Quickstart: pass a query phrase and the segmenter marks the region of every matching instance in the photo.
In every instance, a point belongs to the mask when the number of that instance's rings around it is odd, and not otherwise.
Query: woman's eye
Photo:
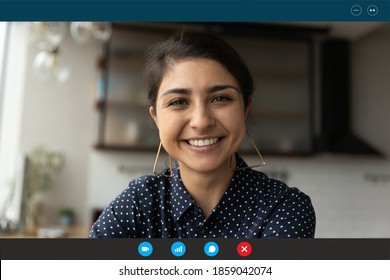
[[[233,100],[228,96],[220,95],[222,96],[217,96],[212,99],[212,102],[225,102]]]
[[[168,104],[168,106],[180,106],[185,105],[188,103],[185,100],[181,99],[177,99],[170,101]]]

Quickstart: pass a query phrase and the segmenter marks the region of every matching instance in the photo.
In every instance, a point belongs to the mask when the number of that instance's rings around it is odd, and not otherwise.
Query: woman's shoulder
[[[243,184],[255,186],[258,191],[262,193],[267,195],[278,196],[282,196],[290,193],[295,195],[303,193],[299,191],[299,189],[293,187],[289,187],[286,183],[280,180],[269,177],[266,173],[250,168],[240,155],[236,153],[237,167],[244,169],[237,172],[234,179],[239,181]]]
[[[157,175],[144,175],[130,181],[126,189],[132,191],[143,192],[153,190],[155,190],[159,188],[164,188],[166,187],[169,180],[165,177]]]
[[[155,175],[144,175],[137,178],[131,180],[127,185],[116,197],[112,202],[112,204],[116,204],[125,201],[123,200],[129,201],[133,201],[135,202],[141,199],[154,198],[164,196],[164,193],[169,189],[166,178],[161,176]]]
[[[268,175],[262,172],[254,170],[251,170],[252,176],[252,180],[257,182],[258,187],[257,190],[262,193],[266,196],[275,200],[279,200],[283,198],[296,198],[297,200],[304,199],[310,199],[308,195],[303,192],[297,187],[289,186],[287,183],[280,180],[269,177]]]

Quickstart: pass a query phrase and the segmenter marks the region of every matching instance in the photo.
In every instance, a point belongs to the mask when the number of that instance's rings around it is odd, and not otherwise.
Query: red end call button
[[[250,255],[252,251],[252,247],[250,243],[246,242],[240,242],[237,247],[237,251],[240,256],[245,257],[249,256]]]

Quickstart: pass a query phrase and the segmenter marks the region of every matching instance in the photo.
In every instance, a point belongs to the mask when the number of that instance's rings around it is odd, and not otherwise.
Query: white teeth
[[[200,140],[188,140],[189,144],[193,146],[196,146],[201,147],[210,145],[214,144],[218,141],[218,137],[213,138]]]

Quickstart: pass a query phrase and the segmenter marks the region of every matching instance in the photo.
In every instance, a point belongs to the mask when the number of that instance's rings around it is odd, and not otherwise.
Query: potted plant
[[[34,233],[39,223],[39,219],[42,213],[43,201],[43,193],[47,191],[51,187],[54,176],[59,172],[63,165],[63,156],[58,152],[49,150],[43,147],[38,147],[28,154],[27,155],[27,159],[28,165],[26,177],[26,198],[25,221],[26,231]]]
[[[74,216],[74,212],[72,209],[68,208],[64,208],[59,210],[59,214],[60,224],[64,226],[68,226],[72,224],[73,222]]]

